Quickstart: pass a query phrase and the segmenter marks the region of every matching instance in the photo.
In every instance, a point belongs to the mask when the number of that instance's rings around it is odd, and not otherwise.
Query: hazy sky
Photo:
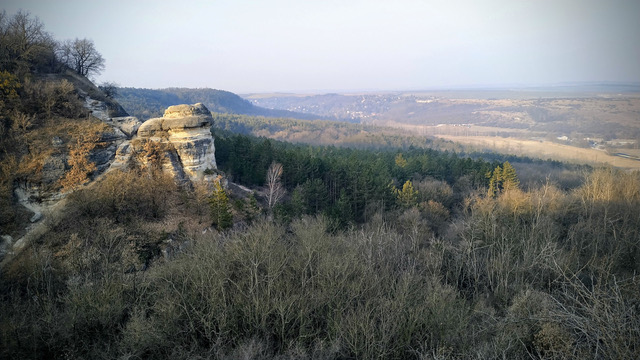
[[[56,39],[91,38],[106,61],[106,70],[97,78],[98,82],[109,80],[123,86],[157,88],[168,87],[211,87],[240,93],[282,91],[411,90],[488,85],[529,85],[584,81],[640,81],[640,0],[468,0],[464,1],[390,0],[211,0],[207,1],[71,0],[8,0],[2,6],[10,16],[21,8],[38,17]]]

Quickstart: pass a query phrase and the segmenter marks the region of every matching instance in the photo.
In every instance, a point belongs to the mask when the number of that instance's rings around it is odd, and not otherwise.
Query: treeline
[[[435,138],[418,137],[407,131],[391,128],[334,121],[308,121],[290,118],[253,116],[230,114],[213,113],[214,124],[215,128],[235,133],[260,137],[265,137],[292,143],[301,143],[315,145],[329,145],[362,149],[400,148],[405,149],[410,147],[431,148],[439,150],[447,150],[460,153],[464,150],[461,145]]]
[[[323,214],[344,224],[365,221],[375,212],[396,207],[397,198],[392,191],[401,187],[408,181],[419,190],[416,203],[441,200],[433,191],[423,191],[421,187],[440,186],[449,189],[444,191],[458,194],[457,201],[448,198],[446,206],[450,209],[471,189],[488,185],[488,173],[501,163],[496,162],[490,163],[480,159],[474,160],[451,153],[422,148],[367,150],[344,148],[297,145],[217,131],[216,136],[216,156],[218,165],[234,182],[253,187],[260,187],[264,185],[268,167],[274,162],[281,163],[284,168],[281,180],[290,195],[288,200],[276,207],[276,213],[286,217],[303,214]]]
[[[454,153],[461,157],[468,157],[472,159],[480,159],[493,163],[509,162],[516,167],[522,182],[523,188],[536,187],[549,181],[566,190],[574,188],[581,184],[584,175],[593,169],[587,165],[569,164],[549,159],[545,160],[528,157],[484,152],[471,151],[463,145],[437,138],[419,137],[405,130],[369,125],[330,121],[309,121],[287,118],[272,118],[230,114],[213,113],[214,128],[234,133],[267,138],[293,143],[342,147],[366,150],[424,148]]]
[[[210,110],[214,112],[274,117],[286,117],[306,119],[316,119],[320,116],[295,113],[289,111],[268,109],[255,106],[250,102],[231,92],[216,89],[202,88],[193,89],[189,88],[177,88],[155,89],[121,87],[116,89],[115,99],[126,109],[128,113],[143,120],[161,116],[166,108],[173,105],[184,104],[202,103]]]

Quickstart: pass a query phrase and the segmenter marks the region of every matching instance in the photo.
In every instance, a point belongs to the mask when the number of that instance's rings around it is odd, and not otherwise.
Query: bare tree
[[[271,210],[279,200],[281,200],[285,193],[286,192],[281,182],[281,177],[283,172],[283,168],[282,164],[278,163],[272,162],[269,168],[268,167],[266,182],[267,190],[268,206]]]
[[[115,98],[118,94],[118,84],[114,82],[103,82],[102,84],[98,86],[100,90],[102,90],[106,97],[111,99]]]
[[[54,52],[55,42],[49,33],[44,30],[44,26],[37,17],[33,18],[28,12],[21,11],[9,18],[4,10],[0,12],[0,70],[4,70],[25,72],[32,68],[36,69],[38,68],[52,65],[54,58]]]
[[[75,40],[68,40],[60,44],[58,54],[60,61],[80,74],[84,76],[97,75],[105,68],[105,61],[101,54],[96,50],[93,41],[88,39],[80,39],[76,38]]]

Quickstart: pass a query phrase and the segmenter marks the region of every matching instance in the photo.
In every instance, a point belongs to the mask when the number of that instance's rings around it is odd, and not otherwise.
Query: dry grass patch
[[[602,151],[591,149],[581,148],[544,141],[525,140],[512,138],[508,138],[484,136],[471,136],[435,135],[440,138],[469,145],[480,150],[486,149],[499,152],[523,156],[529,156],[544,159],[550,159],[575,163],[583,163],[597,165],[601,165],[605,164],[617,167],[629,169],[640,169],[640,161],[633,160],[609,155]]]

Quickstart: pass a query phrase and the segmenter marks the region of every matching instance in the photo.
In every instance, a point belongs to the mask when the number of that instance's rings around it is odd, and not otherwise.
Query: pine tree
[[[395,158],[395,165],[401,168],[405,168],[408,164],[407,160],[403,157],[402,153],[398,153]]]
[[[247,200],[246,198],[247,203],[244,207],[244,213],[245,217],[248,222],[252,222],[259,214],[260,212],[260,208],[254,193],[253,192],[248,195]]]
[[[513,189],[517,188],[520,183],[515,169],[507,160],[503,165],[502,173],[501,177],[502,181],[502,187],[504,190]]]
[[[341,226],[345,226],[354,219],[354,215],[352,210],[350,201],[345,190],[343,188],[340,192],[340,195],[335,205],[334,214],[335,217]]]
[[[293,190],[290,202],[292,213],[294,216],[299,217],[307,213],[305,196],[304,192],[304,188],[300,185]]]
[[[407,180],[403,185],[402,190],[394,189],[397,199],[401,205],[405,207],[409,207],[416,204],[417,200],[418,191],[415,190],[411,181]]]
[[[503,173],[502,169],[499,165],[492,171],[486,175],[490,178],[489,185],[488,195],[492,197],[494,196],[501,191],[502,181],[502,173]]]
[[[229,199],[221,184],[220,178],[214,183],[214,190],[209,200],[210,204],[212,223],[218,230],[223,230],[231,227],[233,223],[233,219],[229,203]]]
[[[500,193],[504,190],[516,189],[519,185],[519,180],[516,172],[512,165],[507,161],[505,161],[502,167],[498,166],[491,172],[486,175],[490,178],[489,185],[488,196],[493,197]]]

